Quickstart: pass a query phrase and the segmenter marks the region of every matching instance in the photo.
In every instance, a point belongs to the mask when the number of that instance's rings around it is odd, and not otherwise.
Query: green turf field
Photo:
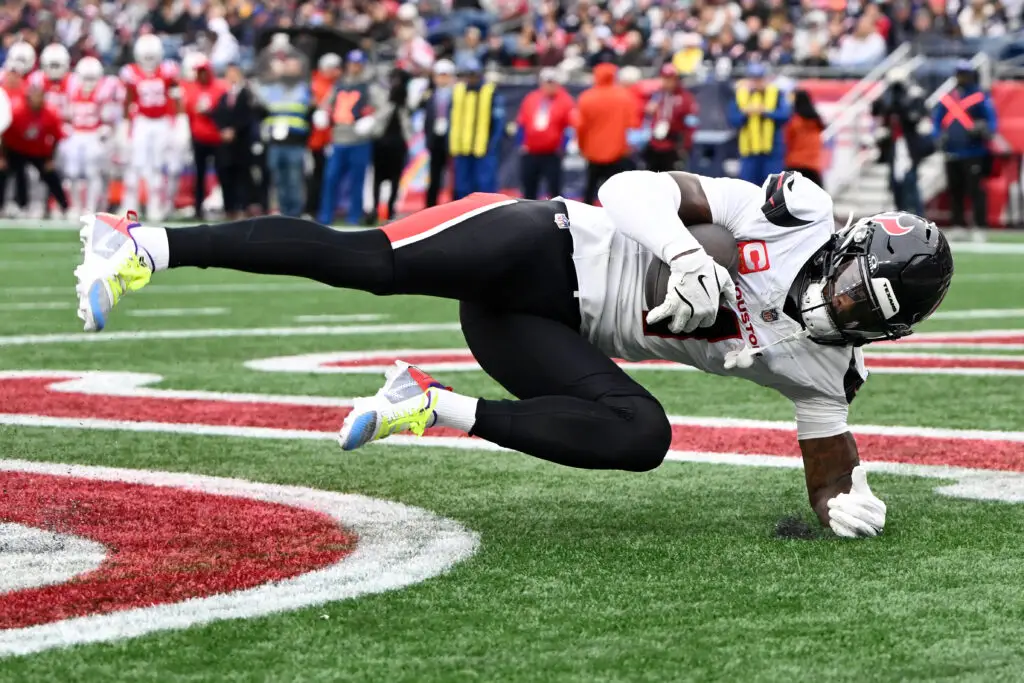
[[[938,442],[920,440],[920,460],[904,453],[899,462],[965,466],[969,460],[1004,471],[997,480],[976,469],[939,479],[874,472],[870,484],[890,508],[885,536],[869,541],[841,541],[824,532],[812,541],[775,539],[775,523],[789,514],[811,519],[799,469],[671,461],[647,474],[570,471],[513,453],[432,445],[381,445],[344,455],[330,438],[257,438],[54,425],[0,425],[4,458],[212,475],[349,493],[405,503],[457,522],[480,538],[476,553],[442,574],[402,589],[257,618],[232,620],[0,660],[0,681],[563,681],[1023,681],[1024,670],[1024,505],[1002,501],[1024,498],[1024,372],[1000,374],[875,374],[852,405],[851,424],[934,429],[952,462],[929,459]],[[108,327],[113,340],[81,343],[73,289],[79,245],[75,231],[0,230],[0,371],[28,370],[129,372],[162,375],[152,389],[345,398],[373,393],[381,382],[376,374],[262,372],[244,367],[249,360],[290,355],[384,349],[451,349],[463,347],[453,303],[411,297],[380,299],[295,280],[210,271],[162,272],[146,290],[126,300]],[[1009,253],[957,253],[957,276],[938,318],[922,332],[1006,331],[1004,348],[917,349],[913,352],[1024,361],[1024,296],[1024,249],[1011,238]],[[782,421],[793,418],[786,400],[743,381],[657,369],[636,371],[674,416]],[[498,397],[501,390],[479,370],[437,374],[462,392]],[[242,329],[227,336],[116,338],[116,332]],[[987,502],[935,493],[966,475]],[[93,396],[74,409],[115,411],[135,400]],[[20,395],[0,387],[0,413],[23,413]],[[883,439],[861,453],[866,462],[892,459]],[[245,414],[247,404],[234,404],[225,424]],[[0,623],[21,617],[8,613],[0,590]],[[958,430],[987,430],[984,442]],[[397,324],[431,325],[395,332]]]

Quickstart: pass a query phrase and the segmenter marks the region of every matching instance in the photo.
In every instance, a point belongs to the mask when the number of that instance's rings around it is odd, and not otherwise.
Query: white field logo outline
[[[471,556],[479,546],[479,536],[453,521],[409,505],[359,495],[201,475],[0,459],[0,470],[176,488],[293,506],[323,513],[359,536],[354,550],[329,566],[280,581],[263,584],[253,588],[171,603],[61,620],[22,628],[0,630],[0,657],[24,655],[58,647],[114,641],[172,629],[182,629],[222,620],[258,617],[402,588],[438,575]]]

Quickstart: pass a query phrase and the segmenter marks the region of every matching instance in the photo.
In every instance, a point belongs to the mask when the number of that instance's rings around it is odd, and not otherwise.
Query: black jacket
[[[259,117],[256,109],[253,95],[247,86],[243,86],[234,98],[230,92],[224,94],[218,102],[213,114],[213,119],[220,130],[232,129],[236,132],[232,142],[226,142],[219,148],[228,162],[245,163],[251,154],[251,147],[258,138],[256,133],[259,123]]]
[[[421,105],[424,111],[425,116],[424,121],[425,142],[428,150],[447,149],[448,143],[448,137],[447,133],[440,136],[435,133],[435,122],[437,117],[435,104],[436,90],[432,89],[428,97],[424,98]]]
[[[917,163],[935,151],[931,136],[919,134],[917,127],[922,120],[930,121],[930,116],[925,104],[925,94],[922,89],[913,84],[892,84],[872,105],[872,115],[879,119],[879,123],[888,134],[879,138],[879,161],[890,164],[893,160],[894,146],[893,130],[899,128],[907,142],[908,150],[913,162]]]

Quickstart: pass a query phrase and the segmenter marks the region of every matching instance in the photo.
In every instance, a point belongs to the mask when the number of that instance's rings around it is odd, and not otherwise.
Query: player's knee
[[[623,437],[616,446],[615,458],[619,469],[637,472],[651,471],[661,465],[670,447],[671,441],[671,426],[663,409],[657,401],[648,397],[631,397],[616,399],[612,407],[623,416]]]

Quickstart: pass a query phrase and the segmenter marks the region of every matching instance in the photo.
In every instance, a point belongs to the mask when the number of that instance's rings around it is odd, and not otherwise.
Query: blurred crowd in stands
[[[207,53],[218,70],[235,61],[252,62],[259,33],[276,28],[324,26],[361,35],[365,52],[393,55],[422,68],[440,58],[449,58],[459,67],[469,59],[504,68],[562,67],[567,72],[583,71],[601,62],[658,68],[668,62],[685,74],[700,62],[734,66],[759,61],[774,65],[861,67],[879,62],[895,45],[912,41],[930,55],[949,51],[962,39],[998,38],[1019,29],[1023,0],[733,0],[423,0],[401,3],[391,0],[156,0],[149,2],[134,0],[9,0],[0,5],[0,57],[16,41],[25,40],[38,49],[56,40],[69,48],[74,60],[89,54],[116,68],[130,61],[134,36],[151,31],[163,37],[171,50],[185,46]]]
[[[0,56],[8,73],[0,87],[11,93],[17,115],[0,148],[0,187],[13,171],[18,216],[26,209],[25,169],[34,166],[68,214],[107,201],[106,183],[122,180],[129,207],[138,205],[145,187],[150,218],[172,211],[182,171],[195,167],[194,206],[197,217],[208,207],[207,169],[215,171],[224,214],[279,212],[331,221],[340,207],[350,224],[392,215],[415,137],[421,140],[429,168],[428,205],[475,191],[498,191],[510,156],[516,158],[519,188],[526,197],[560,194],[569,157],[585,165],[584,200],[591,201],[602,181],[623,168],[688,169],[721,176],[726,157],[740,161],[732,173],[756,183],[784,167],[798,169],[822,184],[824,122],[807,92],[775,78],[786,65],[862,74],[904,43],[929,56],[961,56],[971,40],[1018,39],[1023,0],[895,0],[865,3],[858,0],[566,0],[463,0],[296,2],[292,0],[156,0],[152,3],[28,0],[0,5]],[[923,110],[911,121],[899,100],[889,111],[873,111],[877,129],[890,136],[891,185],[897,206],[918,208],[917,166],[928,151],[924,145],[905,150],[911,126],[951,159],[965,150],[964,162],[950,170],[951,183],[980,195],[987,147],[997,127],[987,95],[962,86],[943,100],[943,115]],[[43,96],[65,123],[40,148],[37,132]],[[509,91],[494,84],[515,71],[530,74],[529,89],[506,104]],[[345,50],[303,46],[303,39],[316,30],[344,37]],[[704,106],[692,86],[698,81],[711,88],[713,107]],[[955,70],[976,77],[972,64],[962,61]],[[390,196],[379,209],[385,182]],[[48,67],[46,49],[58,58]],[[714,77],[686,80],[697,73]]]

